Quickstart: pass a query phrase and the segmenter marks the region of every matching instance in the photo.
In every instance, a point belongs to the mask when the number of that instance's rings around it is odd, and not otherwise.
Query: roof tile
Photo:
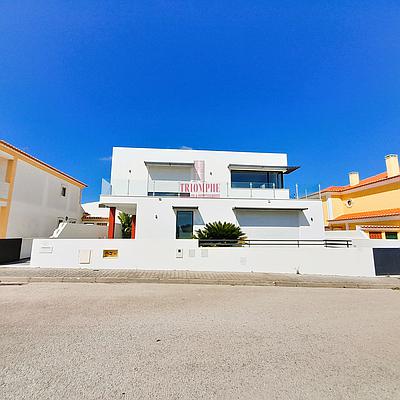
[[[373,183],[379,182],[388,179],[392,179],[387,177],[387,172],[383,172],[376,175],[360,180],[359,184],[351,186],[352,185],[338,186],[331,186],[324,189],[320,192],[342,192],[346,190],[352,189],[366,185]]]
[[[400,215],[400,208],[395,208],[393,209],[380,210],[361,212],[357,213],[345,214],[337,217],[337,218],[330,220],[331,221],[343,221],[345,220],[364,219],[380,217],[396,216]]]

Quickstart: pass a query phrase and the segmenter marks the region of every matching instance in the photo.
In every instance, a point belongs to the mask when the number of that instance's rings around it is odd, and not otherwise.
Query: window
[[[372,239],[382,239],[382,232],[369,232],[369,238]]]
[[[189,211],[185,210],[186,211],[178,211],[180,210],[176,211],[176,238],[179,239],[192,239],[193,235],[193,211]]]
[[[349,208],[353,206],[353,201],[352,199],[348,199],[345,203],[348,208],[349,206]]]
[[[238,170],[234,171],[231,171],[231,188],[258,188],[262,189],[269,188],[274,188],[274,187],[278,189],[283,188],[283,173],[281,172],[250,171],[243,171]]]
[[[385,232],[385,235],[386,239],[398,239],[398,233],[396,232]]]
[[[66,197],[67,188],[64,186],[62,186],[61,191],[61,195],[62,197]]]

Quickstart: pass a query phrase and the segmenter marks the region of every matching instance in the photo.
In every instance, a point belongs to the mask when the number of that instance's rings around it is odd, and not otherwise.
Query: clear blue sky
[[[359,170],[363,177],[384,170],[384,154],[400,151],[400,1],[284,1],[224,1],[144,1],[28,1],[8,0],[0,2],[0,137],[89,184],[83,197],[86,201],[98,199],[101,177],[109,178],[111,146],[157,147],[282,152],[289,153],[289,163],[303,167],[291,177],[291,182],[328,185],[346,183],[348,170]]]

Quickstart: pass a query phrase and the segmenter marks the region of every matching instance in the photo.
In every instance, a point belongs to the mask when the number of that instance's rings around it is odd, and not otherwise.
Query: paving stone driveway
[[[119,283],[146,282],[157,283],[186,283],[232,285],[273,286],[325,287],[348,288],[384,288],[395,289],[400,288],[400,279],[393,277],[381,277],[371,278],[310,275],[228,272],[181,271],[173,270],[155,270],[105,269],[100,270],[67,268],[39,268],[27,267],[25,263],[23,267],[14,265],[0,267],[0,284],[39,282],[54,282]]]

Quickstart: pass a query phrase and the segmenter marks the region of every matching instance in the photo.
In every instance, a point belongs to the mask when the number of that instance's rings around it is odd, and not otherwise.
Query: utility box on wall
[[[90,264],[91,256],[91,250],[79,250],[79,264]]]
[[[176,258],[183,258],[183,249],[177,249],[176,252]]]

